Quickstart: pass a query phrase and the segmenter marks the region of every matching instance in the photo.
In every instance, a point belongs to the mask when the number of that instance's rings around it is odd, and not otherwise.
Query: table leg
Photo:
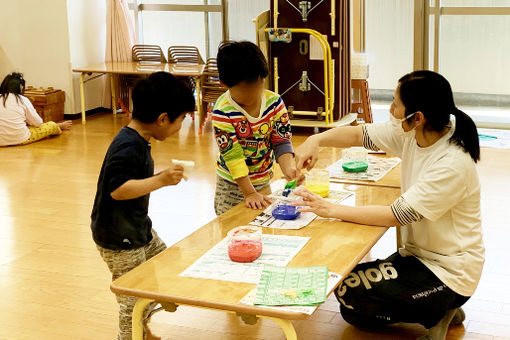
[[[202,104],[201,84],[201,77],[197,77],[196,80],[196,84],[197,98],[196,102],[197,112],[199,125],[199,127],[203,119]]]
[[[259,316],[260,317],[271,320],[278,324],[282,329],[283,330],[287,340],[297,340],[297,335],[292,323],[290,320],[286,320],[278,318]]]
[[[143,316],[145,309],[150,303],[155,300],[143,298],[139,298],[136,303],[133,310],[132,315],[132,340],[143,340]]]
[[[396,226],[396,235],[397,251],[401,248],[403,247],[403,243],[402,239],[401,228],[400,226]]]
[[[112,74],[110,75],[111,87],[112,105],[112,111],[115,118],[116,116],[117,111],[116,104],[116,100],[115,87],[114,74]]]
[[[81,112],[82,124],[85,124],[86,122],[85,104],[84,91],[84,80],[85,74],[83,73],[81,73],[80,78],[80,94],[81,108]]]

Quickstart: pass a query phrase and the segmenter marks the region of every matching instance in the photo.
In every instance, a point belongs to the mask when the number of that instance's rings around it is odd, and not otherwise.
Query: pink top
[[[30,135],[28,125],[38,127],[44,122],[38,114],[29,99],[20,95],[18,101],[15,95],[9,93],[4,107],[3,100],[3,96],[0,96],[0,146],[16,145],[24,142],[29,139]]]

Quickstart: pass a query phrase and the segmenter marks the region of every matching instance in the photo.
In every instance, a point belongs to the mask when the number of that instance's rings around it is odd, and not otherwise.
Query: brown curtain
[[[136,44],[136,36],[134,23],[129,11],[127,0],[107,0],[106,35],[105,62],[132,62],[131,51],[133,45]],[[108,108],[111,107],[111,97],[110,76],[107,74],[106,79],[105,89],[103,97],[103,106]],[[123,93],[125,89],[119,86],[120,82],[115,78],[116,88],[116,96],[119,98],[123,97]]]

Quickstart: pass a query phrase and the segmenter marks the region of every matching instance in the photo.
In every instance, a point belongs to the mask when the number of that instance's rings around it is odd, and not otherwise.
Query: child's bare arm
[[[127,181],[111,193],[112,198],[116,200],[125,200],[134,199],[146,195],[153,191],[165,186],[178,184],[182,180],[184,168],[180,165],[172,165],[170,167],[151,177],[143,179],[132,179]]]
[[[292,153],[285,153],[280,156],[277,160],[278,163],[286,180],[290,181],[296,179],[297,179],[299,184],[300,183],[304,180],[304,175],[301,175],[301,173],[294,165],[294,158]]]
[[[239,186],[245,198],[245,202],[247,207],[254,209],[260,209],[268,206],[271,201],[268,197],[256,191],[248,176],[246,176],[235,179],[236,182]]]
[[[296,176],[295,169],[293,166],[293,154],[291,153],[286,153],[277,158],[277,163],[279,164],[284,176],[289,180],[293,180]]]

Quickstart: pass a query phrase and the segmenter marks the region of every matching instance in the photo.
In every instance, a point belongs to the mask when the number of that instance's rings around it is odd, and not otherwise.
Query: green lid
[[[347,172],[361,172],[367,170],[368,166],[369,165],[365,162],[361,161],[353,161],[355,162],[350,162],[342,164],[342,168]]]
[[[297,185],[297,181],[296,179],[291,181],[290,181],[285,185],[285,189],[295,189]]]

